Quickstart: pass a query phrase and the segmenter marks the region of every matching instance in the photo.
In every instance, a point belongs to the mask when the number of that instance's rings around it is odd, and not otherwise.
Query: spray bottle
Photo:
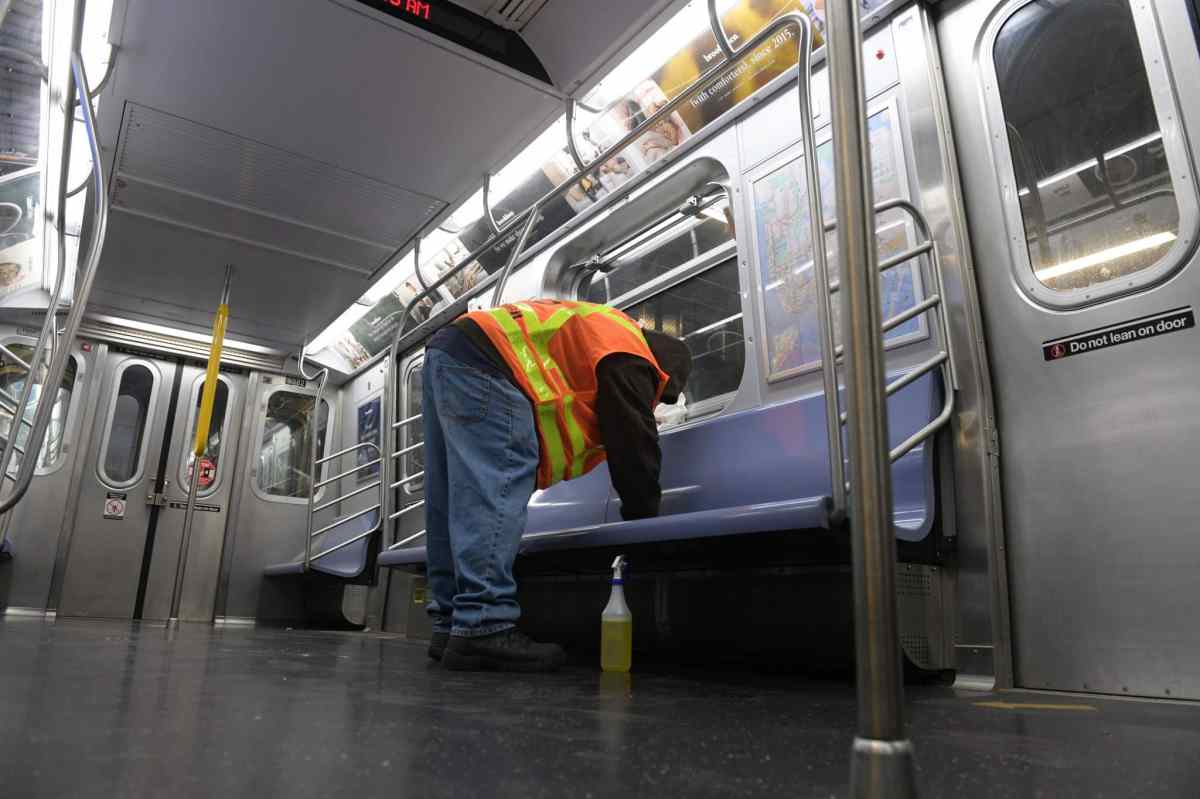
[[[611,593],[609,601],[601,616],[601,669],[606,672],[628,672],[631,666],[633,621],[631,612],[625,600],[623,586],[623,574],[627,563],[624,556],[617,556],[612,565]]]

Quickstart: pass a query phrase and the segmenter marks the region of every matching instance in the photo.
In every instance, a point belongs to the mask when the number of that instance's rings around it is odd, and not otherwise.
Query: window
[[[37,466],[43,470],[51,469],[59,463],[63,452],[68,414],[78,371],[78,361],[73,355],[67,362],[44,439]],[[27,373],[25,367],[6,354],[0,352],[0,395],[7,401],[0,401],[0,447],[7,440],[12,431],[14,406],[24,388]],[[35,409],[48,368],[42,363],[26,410],[25,419],[18,432],[17,444],[25,449],[32,427]],[[28,344],[10,343],[6,347],[23,362],[28,363],[33,360],[33,348]],[[9,470],[14,470],[19,464],[21,456],[16,452]]]
[[[767,172],[752,180],[759,276],[762,287],[768,379],[780,379],[818,368],[821,361],[817,287],[813,272],[813,250],[803,154],[769,166]],[[868,116],[868,128],[871,153],[875,202],[906,196],[904,174],[893,110],[889,107]],[[916,258],[882,273],[880,282],[882,312],[884,321],[914,306],[921,298],[921,282]],[[914,245],[911,224],[902,211],[893,210],[877,216],[877,253],[881,261]],[[831,143],[827,141],[817,147],[818,172],[821,180],[822,210],[826,222],[836,217]],[[889,331],[885,339],[892,347],[925,334],[925,322],[921,315]],[[837,277],[836,231],[824,236],[831,280]],[[834,339],[840,342],[841,332],[839,294],[832,295]]]
[[[690,408],[717,397],[735,392],[741,381],[745,358],[741,302],[736,258],[731,258],[623,311],[646,328],[682,338],[691,350],[693,367],[684,394],[684,403]]]
[[[740,384],[745,360],[741,299],[732,214],[727,197],[723,194],[695,199],[699,207],[689,212],[672,215],[597,255],[586,266],[576,287],[579,299],[616,306],[646,328],[684,339],[693,354],[693,369],[678,408],[660,407],[656,413],[664,426],[720,409],[717,399],[735,392]]]
[[[665,225],[658,225],[604,253],[598,259],[606,271],[595,272],[580,290],[581,298],[591,302],[608,304],[710,253],[715,249],[733,243],[733,232],[728,201],[722,196],[694,217],[684,217],[682,224],[675,215],[667,220]]]
[[[134,484],[140,478],[145,447],[145,429],[153,409],[156,385],[156,375],[148,366],[135,362],[124,366],[120,373],[117,392],[113,403],[101,465],[101,477],[108,483],[117,487]]]
[[[283,390],[271,393],[267,400],[266,417],[263,425],[258,460],[257,488],[267,494],[273,496],[308,499],[311,491],[312,433],[314,397]],[[317,458],[323,457],[328,429],[329,403],[322,400],[317,426]],[[323,466],[318,474],[325,473]]]
[[[423,413],[423,362],[420,362],[409,370],[406,383],[406,395],[407,401],[405,419]],[[403,477],[408,477],[424,471],[424,448],[422,447],[404,456]],[[422,420],[405,425],[402,436],[403,448],[423,442],[423,425]],[[419,493],[423,488],[423,479],[418,479],[404,485],[406,493]]]
[[[222,458],[222,444],[225,431],[225,425],[230,396],[229,385],[223,380],[218,380],[215,393],[206,451],[203,457],[204,465],[200,477],[200,495],[213,493],[216,489]],[[206,381],[202,380],[195,384],[195,399],[191,411],[191,419],[184,445],[187,450],[187,457],[181,466],[180,484],[185,491],[190,491],[191,481],[191,470],[194,459],[194,445],[199,410]]]
[[[1035,278],[1053,303],[1081,293],[1086,300],[1101,286],[1103,296],[1147,283],[1170,266],[1163,261],[1180,235],[1181,214],[1168,151],[1129,0],[1059,0],[1026,5],[1002,22],[991,53],[1001,111],[1014,177],[1025,247]]]

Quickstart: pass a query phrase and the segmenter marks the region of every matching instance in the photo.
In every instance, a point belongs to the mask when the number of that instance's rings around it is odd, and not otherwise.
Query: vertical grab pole
[[[821,190],[816,154],[817,147],[812,114],[811,80],[812,24],[805,18],[798,46],[798,92],[812,248],[820,340],[828,448],[830,461],[831,495],[830,521],[832,525],[840,525],[846,513],[846,482],[842,440],[832,307]]]
[[[525,247],[526,243],[539,216],[539,207],[535,205],[530,209],[528,219],[506,265],[497,280],[491,304],[496,307],[500,302],[509,277],[516,263],[519,259]]]
[[[228,265],[226,269],[223,289],[220,302],[214,319],[211,345],[201,402],[196,419],[196,429],[192,452],[192,471],[171,603],[170,623],[178,622],[182,593],[199,486],[201,459],[206,454],[219,374],[219,368],[228,317],[228,307],[233,271],[233,265]]]
[[[905,736],[900,654],[895,593],[895,552],[880,298],[874,235],[874,214],[865,109],[861,29],[855,0],[828,0],[827,5],[827,48],[831,87],[834,170],[836,178],[838,246],[844,302],[843,311],[851,483],[854,497],[850,505],[854,587],[858,721],[851,759],[851,797],[915,797],[914,751]]]

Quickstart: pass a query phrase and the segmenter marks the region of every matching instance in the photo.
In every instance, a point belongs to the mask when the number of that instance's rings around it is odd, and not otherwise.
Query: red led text
[[[388,3],[394,7],[402,9],[407,13],[413,16],[426,20],[430,20],[431,11],[431,7],[430,3],[419,0],[388,0]]]

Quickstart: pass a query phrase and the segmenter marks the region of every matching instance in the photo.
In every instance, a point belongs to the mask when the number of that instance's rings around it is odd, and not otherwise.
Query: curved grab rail
[[[95,225],[81,274],[62,334],[69,343],[77,335],[94,280],[106,235],[109,208],[94,112],[91,103],[86,71],[78,50],[78,37],[82,14],[80,9],[76,32],[76,46],[71,59],[71,75],[68,88],[79,92],[90,153],[93,164],[92,174],[95,188]],[[44,385],[55,386],[61,382],[69,357],[70,346],[54,346],[57,335],[56,311],[60,302],[65,282],[65,242],[66,176],[71,152],[70,143],[74,103],[66,102],[68,123],[64,132],[62,179],[58,207],[58,233],[59,243],[57,279],[34,352],[35,360],[48,345],[52,357]],[[39,451],[48,427],[57,392],[43,390],[37,402],[32,429],[25,448],[31,453]],[[0,514],[11,510],[28,490],[34,471],[37,457],[23,457],[12,492],[0,497]],[[9,436],[0,461],[0,474],[6,475],[16,444],[16,436]],[[25,383],[15,418],[23,418],[34,382],[31,376]]]

